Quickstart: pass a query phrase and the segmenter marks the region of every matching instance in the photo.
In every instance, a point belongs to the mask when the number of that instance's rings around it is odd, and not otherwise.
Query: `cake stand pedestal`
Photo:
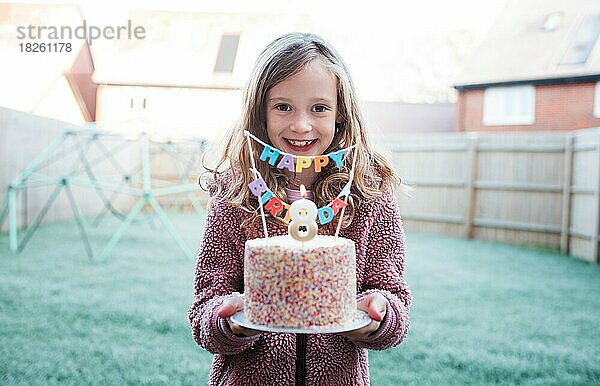
[[[371,320],[367,313],[361,310],[357,310],[354,318],[346,324],[341,326],[331,327],[292,328],[280,327],[273,327],[260,325],[249,322],[246,317],[245,310],[241,310],[234,314],[229,319],[240,326],[261,331],[287,333],[295,333],[296,337],[296,355],[295,386],[304,386],[306,381],[306,356],[307,338],[309,334],[332,333],[344,332],[354,330],[365,326],[369,324]]]
[[[295,386],[305,386],[306,382],[306,348],[307,338],[308,334],[304,333],[296,333],[296,346],[295,379]]]

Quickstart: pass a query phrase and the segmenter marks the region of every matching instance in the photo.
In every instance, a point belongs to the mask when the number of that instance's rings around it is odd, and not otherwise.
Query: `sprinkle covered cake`
[[[300,242],[288,236],[279,236],[249,240],[245,244],[244,278],[245,310],[248,320],[252,323],[270,327],[287,328],[335,327],[344,325],[354,319],[356,311],[356,285],[355,246],[353,241],[339,237],[318,235],[308,242]]]

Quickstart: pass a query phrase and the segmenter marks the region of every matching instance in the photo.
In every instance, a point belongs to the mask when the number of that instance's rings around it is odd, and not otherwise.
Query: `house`
[[[454,86],[458,93],[457,100],[456,131],[535,130],[570,130],[600,126],[600,3],[596,0],[534,0],[528,1],[510,0],[492,28],[490,34],[468,62]]]
[[[127,132],[141,130],[164,134],[173,137],[199,137],[211,140],[217,139],[233,124],[241,112],[242,100],[241,92],[254,60],[264,45],[287,28],[277,13],[186,12],[162,10],[133,10],[126,16],[137,25],[144,26],[148,36],[145,40],[131,41],[115,41],[97,51],[98,65],[94,77],[98,85],[96,122],[99,127],[106,127],[113,131]]]

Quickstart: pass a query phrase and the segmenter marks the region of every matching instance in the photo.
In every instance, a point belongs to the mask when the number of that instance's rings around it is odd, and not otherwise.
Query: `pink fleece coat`
[[[250,215],[239,208],[226,204],[217,197],[210,208],[203,238],[199,250],[195,274],[194,299],[188,313],[193,338],[199,345],[215,355],[209,378],[209,385],[294,385],[295,363],[295,334],[264,332],[252,337],[241,337],[233,334],[226,320],[217,316],[217,311],[224,300],[234,292],[244,292],[243,269],[244,245],[246,240],[263,237],[262,225],[259,220],[242,231],[239,224]],[[397,204],[390,187],[382,186],[382,196],[371,200],[358,200],[355,217],[349,228],[341,230],[340,236],[351,239],[356,243],[357,273],[357,296],[359,300],[369,292],[378,291],[388,300],[386,314],[378,330],[364,339],[352,341],[337,334],[309,334],[307,342],[306,385],[369,385],[367,349],[382,350],[398,345],[406,338],[409,328],[410,291],[404,278],[405,262],[404,232]],[[267,218],[269,236],[287,234],[287,228],[272,218]],[[336,231],[332,223],[320,229],[318,233],[332,235]]]

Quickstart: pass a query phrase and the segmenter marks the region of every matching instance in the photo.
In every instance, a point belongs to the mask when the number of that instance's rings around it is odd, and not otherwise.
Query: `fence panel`
[[[519,132],[425,134],[404,137],[401,143],[379,144],[378,148],[391,155],[394,166],[406,182],[416,188],[411,197],[400,195],[399,200],[404,219],[408,229],[419,231],[448,233],[452,235],[555,248],[593,262],[598,262],[598,237],[600,222],[600,130],[595,128],[573,132]]]

